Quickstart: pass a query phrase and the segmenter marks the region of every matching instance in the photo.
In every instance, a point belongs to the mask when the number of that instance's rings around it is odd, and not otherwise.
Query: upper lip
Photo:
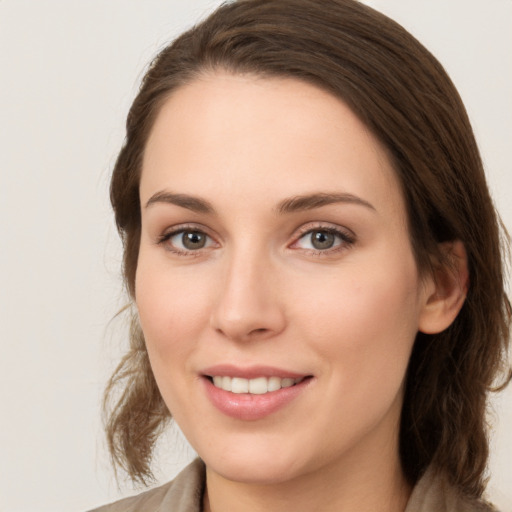
[[[201,373],[204,375],[211,377],[216,376],[239,377],[241,378],[252,379],[260,377],[275,377],[296,379],[308,376],[308,374],[296,372],[271,366],[253,365],[246,367],[242,367],[229,364],[219,364],[204,369]]]

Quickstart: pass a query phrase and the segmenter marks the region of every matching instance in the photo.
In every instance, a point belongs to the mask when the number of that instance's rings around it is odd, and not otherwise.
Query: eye
[[[354,237],[340,230],[332,228],[318,228],[314,229],[310,229],[306,232],[295,242],[294,247],[308,250],[326,252],[349,246],[354,243]]]
[[[212,238],[202,231],[195,229],[182,229],[168,233],[162,236],[159,241],[160,244],[165,244],[170,251],[180,254],[184,254],[208,248],[214,245]]]

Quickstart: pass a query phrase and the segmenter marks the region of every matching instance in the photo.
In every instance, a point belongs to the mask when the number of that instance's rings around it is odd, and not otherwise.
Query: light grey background
[[[123,347],[124,329],[122,320],[110,321],[124,301],[119,273],[120,249],[108,202],[108,177],[123,137],[124,118],[146,64],[163,44],[221,2],[198,0],[81,0],[0,0],[0,322],[1,330],[0,387],[0,512],[79,511],[133,492],[129,485],[116,489],[101,436],[100,399],[103,386]],[[507,226],[512,229],[512,179],[510,172],[512,129],[512,0],[368,0],[369,4],[392,16],[417,36],[444,64],[461,92],[472,120],[486,165],[491,189]],[[494,437],[491,470],[490,494],[505,512],[512,509],[512,390],[495,401]],[[170,434],[163,446],[159,474],[162,481],[172,477],[193,454]]]

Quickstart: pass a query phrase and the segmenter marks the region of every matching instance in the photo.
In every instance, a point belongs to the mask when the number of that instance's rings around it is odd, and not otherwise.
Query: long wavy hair
[[[468,497],[479,498],[484,490],[488,451],[486,408],[488,395],[501,377],[501,388],[510,380],[509,355],[510,306],[504,290],[503,250],[509,241],[490,198],[482,163],[468,117],[457,91],[439,62],[404,28],[378,12],[354,0],[241,0],[223,4],[209,17],[185,33],[160,52],[149,67],[127,117],[126,138],[116,162],[111,181],[111,200],[124,248],[124,277],[129,295],[133,300],[141,226],[139,191],[142,158],[148,136],[161,106],[173,91],[202,75],[216,70],[267,77],[290,77],[319,86],[344,101],[387,148],[400,181],[407,208],[411,245],[420,271],[425,272],[442,259],[439,243],[459,239],[466,247],[471,283],[465,303],[454,323],[442,333],[431,335],[418,333],[408,367],[399,438],[401,463],[408,480],[414,484],[428,466],[446,474],[453,485]],[[130,333],[130,347],[107,385],[105,399],[106,432],[112,459],[135,480],[146,482],[152,476],[150,465],[155,441],[171,417],[163,401],[152,373],[142,333],[134,316]]]

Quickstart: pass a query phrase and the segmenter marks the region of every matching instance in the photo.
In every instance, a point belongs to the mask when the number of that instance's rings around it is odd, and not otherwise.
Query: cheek
[[[315,345],[315,349],[324,357],[336,362],[344,368],[339,374],[340,378],[362,382],[376,374],[402,380],[418,328],[419,311],[418,288],[419,284],[415,264],[405,257],[399,264],[384,268],[374,264],[363,268],[354,268],[337,276],[332,276],[321,289],[317,287],[316,292],[307,296],[307,300],[300,302],[300,294],[294,294],[299,298],[295,317],[302,318],[301,329]]]
[[[150,357],[154,360],[156,355],[159,359],[178,361],[188,353],[193,347],[190,341],[198,339],[198,333],[208,319],[208,288],[204,280],[195,280],[191,282],[186,272],[175,271],[171,273],[168,268],[159,268],[154,265],[146,264],[142,257],[137,270],[136,283],[136,301],[141,325],[145,338]]]
[[[372,269],[366,268],[365,272],[353,273],[357,277],[332,279],[332,286],[328,287],[326,293],[310,296],[308,302],[302,303],[300,315],[303,319],[300,330],[314,348],[315,355],[328,364],[321,365],[325,384],[324,396],[329,407],[322,422],[321,428],[328,432],[331,424],[336,426],[333,436],[350,439],[368,432],[385,418],[395,422],[401,408],[403,383],[417,330],[417,278],[414,270],[407,276],[407,269],[402,266],[403,274],[384,272],[377,268]]]

